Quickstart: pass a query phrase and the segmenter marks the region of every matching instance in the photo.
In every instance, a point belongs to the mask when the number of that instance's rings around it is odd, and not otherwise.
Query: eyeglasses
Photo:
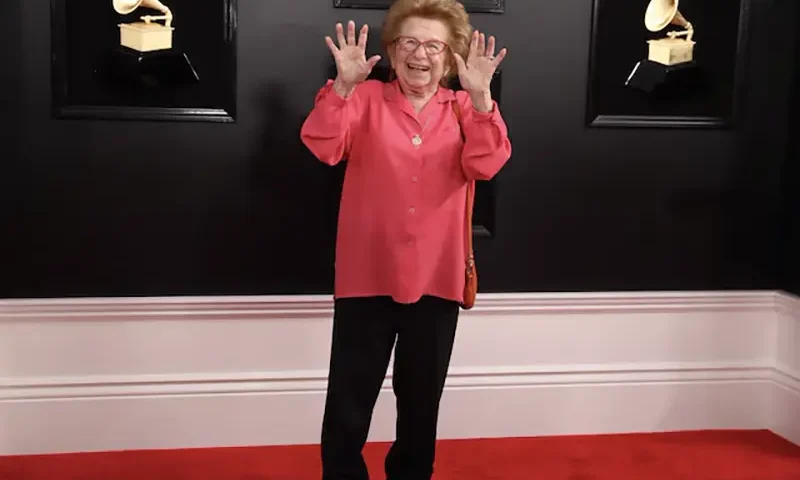
[[[396,39],[395,42],[401,49],[407,52],[415,52],[421,44],[428,55],[436,55],[442,53],[447,48],[447,44],[444,42],[436,40],[430,40],[422,42],[412,37],[401,36]]]

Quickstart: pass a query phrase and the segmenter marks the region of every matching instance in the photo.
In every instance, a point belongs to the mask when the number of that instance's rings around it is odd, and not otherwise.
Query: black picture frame
[[[468,13],[482,13],[501,14],[505,13],[505,0],[461,0],[461,1]],[[334,8],[378,9],[388,9],[394,0],[333,0],[333,4]]]
[[[645,28],[644,19],[648,1],[644,0],[635,3],[612,0],[594,0],[593,5],[585,117],[587,127],[650,127],[673,128],[730,128],[734,125],[738,110],[746,45],[750,0],[706,0],[680,3],[679,10],[695,28],[694,39],[697,43],[694,51],[695,67],[692,88],[663,89],[670,93],[649,93],[624,85],[638,63],[648,57],[646,39],[663,37],[668,30],[678,29],[675,25],[653,34]]]
[[[127,15],[120,15],[113,9],[112,2],[83,2],[72,0],[51,0],[51,94],[52,116],[57,119],[81,119],[234,123],[236,119],[237,103],[237,0],[163,0],[164,4],[172,10],[174,32],[173,51],[185,54],[184,71],[197,75],[199,82],[191,85],[164,86],[143,91],[110,83],[102,74],[112,70],[104,60],[116,55],[134,57],[139,53],[120,46],[118,24],[136,21],[143,15],[159,13],[142,7]],[[163,77],[169,82],[169,74]]]

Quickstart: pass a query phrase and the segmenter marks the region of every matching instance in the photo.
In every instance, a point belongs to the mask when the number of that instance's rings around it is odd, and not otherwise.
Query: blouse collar
[[[384,98],[389,101],[403,100],[404,96],[400,87],[398,79],[395,79],[384,84]],[[438,103],[443,103],[454,100],[456,99],[455,92],[451,89],[439,85],[434,96]]]

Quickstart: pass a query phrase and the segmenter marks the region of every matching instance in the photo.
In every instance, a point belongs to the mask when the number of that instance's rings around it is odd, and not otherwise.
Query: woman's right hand
[[[346,97],[350,94],[357,84],[365,80],[381,57],[377,55],[373,56],[367,60],[365,54],[368,35],[368,25],[364,24],[359,33],[358,43],[356,43],[355,32],[355,23],[351,20],[348,24],[347,38],[345,38],[342,23],[336,23],[336,30],[339,46],[337,47],[329,35],[324,38],[334,58],[337,68],[337,77],[334,83],[334,87],[339,94]]]

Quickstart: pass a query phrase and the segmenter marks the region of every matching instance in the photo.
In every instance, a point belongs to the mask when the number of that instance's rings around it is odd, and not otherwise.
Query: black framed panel
[[[612,0],[594,0],[592,20],[586,111],[586,125],[593,127],[642,127],[727,128],[733,125],[736,114],[741,74],[746,42],[750,0],[705,0],[679,3],[679,12],[694,27],[694,42],[693,61],[669,67],[648,60],[648,40],[666,37],[668,31],[681,31],[682,27],[672,24],[657,32],[650,32],[645,25],[645,12],[650,2],[643,0],[635,3]]]
[[[505,11],[505,0],[461,0],[461,2],[469,13],[484,13],[503,14]],[[379,9],[388,9],[394,0],[333,0],[333,4],[335,8]]]
[[[171,47],[154,51],[122,45],[120,24],[141,22],[144,15],[161,15],[148,0],[119,1],[134,9],[131,13],[119,13],[110,0],[102,3],[68,0],[51,0],[51,27],[52,111],[55,118],[179,121],[235,122],[236,115],[237,55],[237,0],[162,0],[172,13]],[[166,26],[164,20],[152,20],[162,26]]]

